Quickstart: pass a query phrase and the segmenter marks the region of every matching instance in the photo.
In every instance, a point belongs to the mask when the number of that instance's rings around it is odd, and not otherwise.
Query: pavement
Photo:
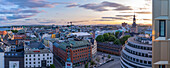
[[[109,54],[114,60],[114,61],[109,62],[97,68],[121,68],[120,61],[120,56],[113,55]],[[98,55],[107,55],[105,56],[109,55],[106,53],[98,52]]]
[[[114,61],[112,61],[103,65],[97,68],[121,68],[120,61],[120,59],[114,59]]]
[[[113,55],[109,54],[111,57],[112,59],[113,57],[114,61],[111,61],[102,65],[103,66],[96,67],[99,68],[121,68],[120,61],[120,56]],[[97,55],[100,59],[99,63],[107,62],[106,61],[107,58],[108,60],[107,56],[108,55],[107,53],[99,52],[98,51]],[[63,68],[63,67],[55,58],[54,60],[55,62],[54,63],[57,68]],[[77,68],[84,68],[84,65],[80,65],[82,66],[74,67]],[[105,60],[101,59],[103,55],[107,55],[106,56],[104,59]],[[97,61],[96,60],[96,62],[97,62]]]
[[[56,68],[64,68],[58,60],[54,58],[54,64]]]

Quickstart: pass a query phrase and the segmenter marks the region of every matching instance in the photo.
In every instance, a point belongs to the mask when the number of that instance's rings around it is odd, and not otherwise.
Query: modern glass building
[[[156,68],[170,68],[170,26],[169,28],[170,24],[170,0],[153,0],[153,9],[152,14],[153,16],[152,21],[153,19],[152,25],[153,29],[152,34],[153,32],[153,45],[152,43],[153,48],[152,52],[153,52],[152,64],[153,66],[151,67]]]
[[[147,37],[144,35],[140,35],[133,37],[129,38],[127,42],[123,48],[122,50],[121,57],[121,67],[124,68],[151,68],[152,66],[152,41],[151,37]]]

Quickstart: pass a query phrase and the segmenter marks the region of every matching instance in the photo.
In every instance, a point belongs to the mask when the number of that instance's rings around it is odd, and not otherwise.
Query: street
[[[112,54],[110,54],[112,58],[114,58],[114,61],[112,61],[103,65],[97,68],[121,68],[120,61],[120,56],[111,55]],[[105,55],[109,55],[106,53],[99,52],[96,54],[100,55],[104,54]]]
[[[105,64],[97,68],[121,68],[120,63],[120,59],[115,59],[115,60]]]

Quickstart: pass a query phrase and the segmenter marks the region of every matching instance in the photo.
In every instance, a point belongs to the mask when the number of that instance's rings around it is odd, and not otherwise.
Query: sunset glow
[[[121,0],[0,0],[0,23],[4,25],[1,26],[8,25],[49,25],[53,24],[60,25],[66,25],[68,21],[72,21],[76,22],[75,25],[88,25],[107,24],[119,24],[123,22],[126,22],[130,24],[132,23],[132,15],[136,14],[137,24],[151,24],[151,10],[151,0],[127,0],[129,1]]]

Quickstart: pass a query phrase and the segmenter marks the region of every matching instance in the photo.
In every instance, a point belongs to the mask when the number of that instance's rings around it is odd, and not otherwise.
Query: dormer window
[[[161,37],[165,37],[166,33],[165,35],[166,31],[166,24],[165,20],[160,20],[159,23],[159,36]]]

